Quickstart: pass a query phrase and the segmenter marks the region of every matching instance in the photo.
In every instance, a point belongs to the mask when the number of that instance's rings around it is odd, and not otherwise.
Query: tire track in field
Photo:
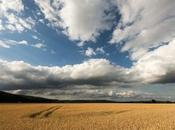
[[[61,108],[63,106],[54,106],[52,107],[51,107],[47,109],[41,111],[35,112],[27,116],[30,118],[45,118],[49,117],[52,113]]]
[[[37,112],[35,112],[29,115],[30,118],[34,118],[40,115],[46,111],[52,110],[52,109],[56,107],[54,106],[52,107],[51,107],[47,109]]]
[[[44,115],[44,117],[48,117],[57,110],[61,108],[62,106],[58,107],[57,107],[51,110],[46,112]]]

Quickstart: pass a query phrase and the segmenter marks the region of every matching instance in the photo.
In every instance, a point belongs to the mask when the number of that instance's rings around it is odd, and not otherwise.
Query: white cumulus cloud
[[[77,40],[81,42],[91,41],[95,41],[97,36],[99,36],[102,31],[108,30],[112,28],[114,18],[115,18],[114,12],[112,12],[113,4],[111,4],[112,0],[83,0],[52,0],[54,1],[48,0],[44,0],[46,1],[40,0],[35,0],[35,1],[40,8],[41,10],[44,14],[46,19],[50,21],[52,25],[63,29],[63,32],[72,40]]]
[[[93,48],[88,47],[86,51],[85,49],[85,55],[89,57],[96,55],[96,53]]]
[[[0,40],[0,47],[6,48],[10,48],[11,46],[20,45],[28,45],[28,42],[24,40],[20,41],[10,40]]]
[[[121,18],[116,28],[113,33],[113,36],[110,42],[113,43],[121,43],[124,41],[125,43],[122,49],[122,51],[129,51],[132,59],[137,60],[149,51],[149,49],[155,48],[160,46],[165,43],[171,41],[175,35],[175,27],[174,29],[175,21],[175,10],[174,12],[175,5],[175,1],[173,0],[151,0],[153,1],[145,0],[115,0],[117,1],[117,5],[119,9],[119,13],[121,14]]]
[[[24,6],[22,0],[0,0],[0,31],[6,31],[15,32],[13,31],[21,32],[26,30],[27,29],[31,30],[34,26],[35,25],[35,21],[30,17],[24,18],[21,17],[23,12],[24,12]]]
[[[32,46],[39,49],[44,48],[47,46],[42,43],[37,43],[33,45]]]

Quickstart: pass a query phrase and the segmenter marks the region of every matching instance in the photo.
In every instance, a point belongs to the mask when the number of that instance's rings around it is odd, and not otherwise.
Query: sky
[[[0,90],[6,91],[16,94],[21,94],[60,99],[73,100],[77,99],[82,100],[90,99],[97,100],[118,100],[118,101],[159,99],[160,100],[171,100],[175,101],[175,13],[175,1],[173,0],[77,0],[0,0]]]

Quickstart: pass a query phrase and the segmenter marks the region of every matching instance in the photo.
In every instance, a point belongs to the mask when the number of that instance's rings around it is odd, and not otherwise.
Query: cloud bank
[[[33,66],[22,61],[16,61],[10,62],[1,60],[0,63],[1,68],[2,68],[0,72],[1,76],[0,79],[1,83],[0,85],[1,89],[14,89],[21,88],[19,89],[44,88],[58,88],[71,85],[98,85],[96,86],[111,84],[109,83],[125,80],[124,74],[125,69],[121,67],[112,65],[111,66],[110,62],[104,59],[91,59],[93,60],[86,61],[81,64],[71,65],[67,65],[62,67],[54,66],[56,67],[38,66]]]

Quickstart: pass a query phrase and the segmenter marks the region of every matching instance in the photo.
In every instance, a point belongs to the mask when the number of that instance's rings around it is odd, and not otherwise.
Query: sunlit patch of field
[[[175,129],[175,104],[0,104],[0,130],[171,130]]]

